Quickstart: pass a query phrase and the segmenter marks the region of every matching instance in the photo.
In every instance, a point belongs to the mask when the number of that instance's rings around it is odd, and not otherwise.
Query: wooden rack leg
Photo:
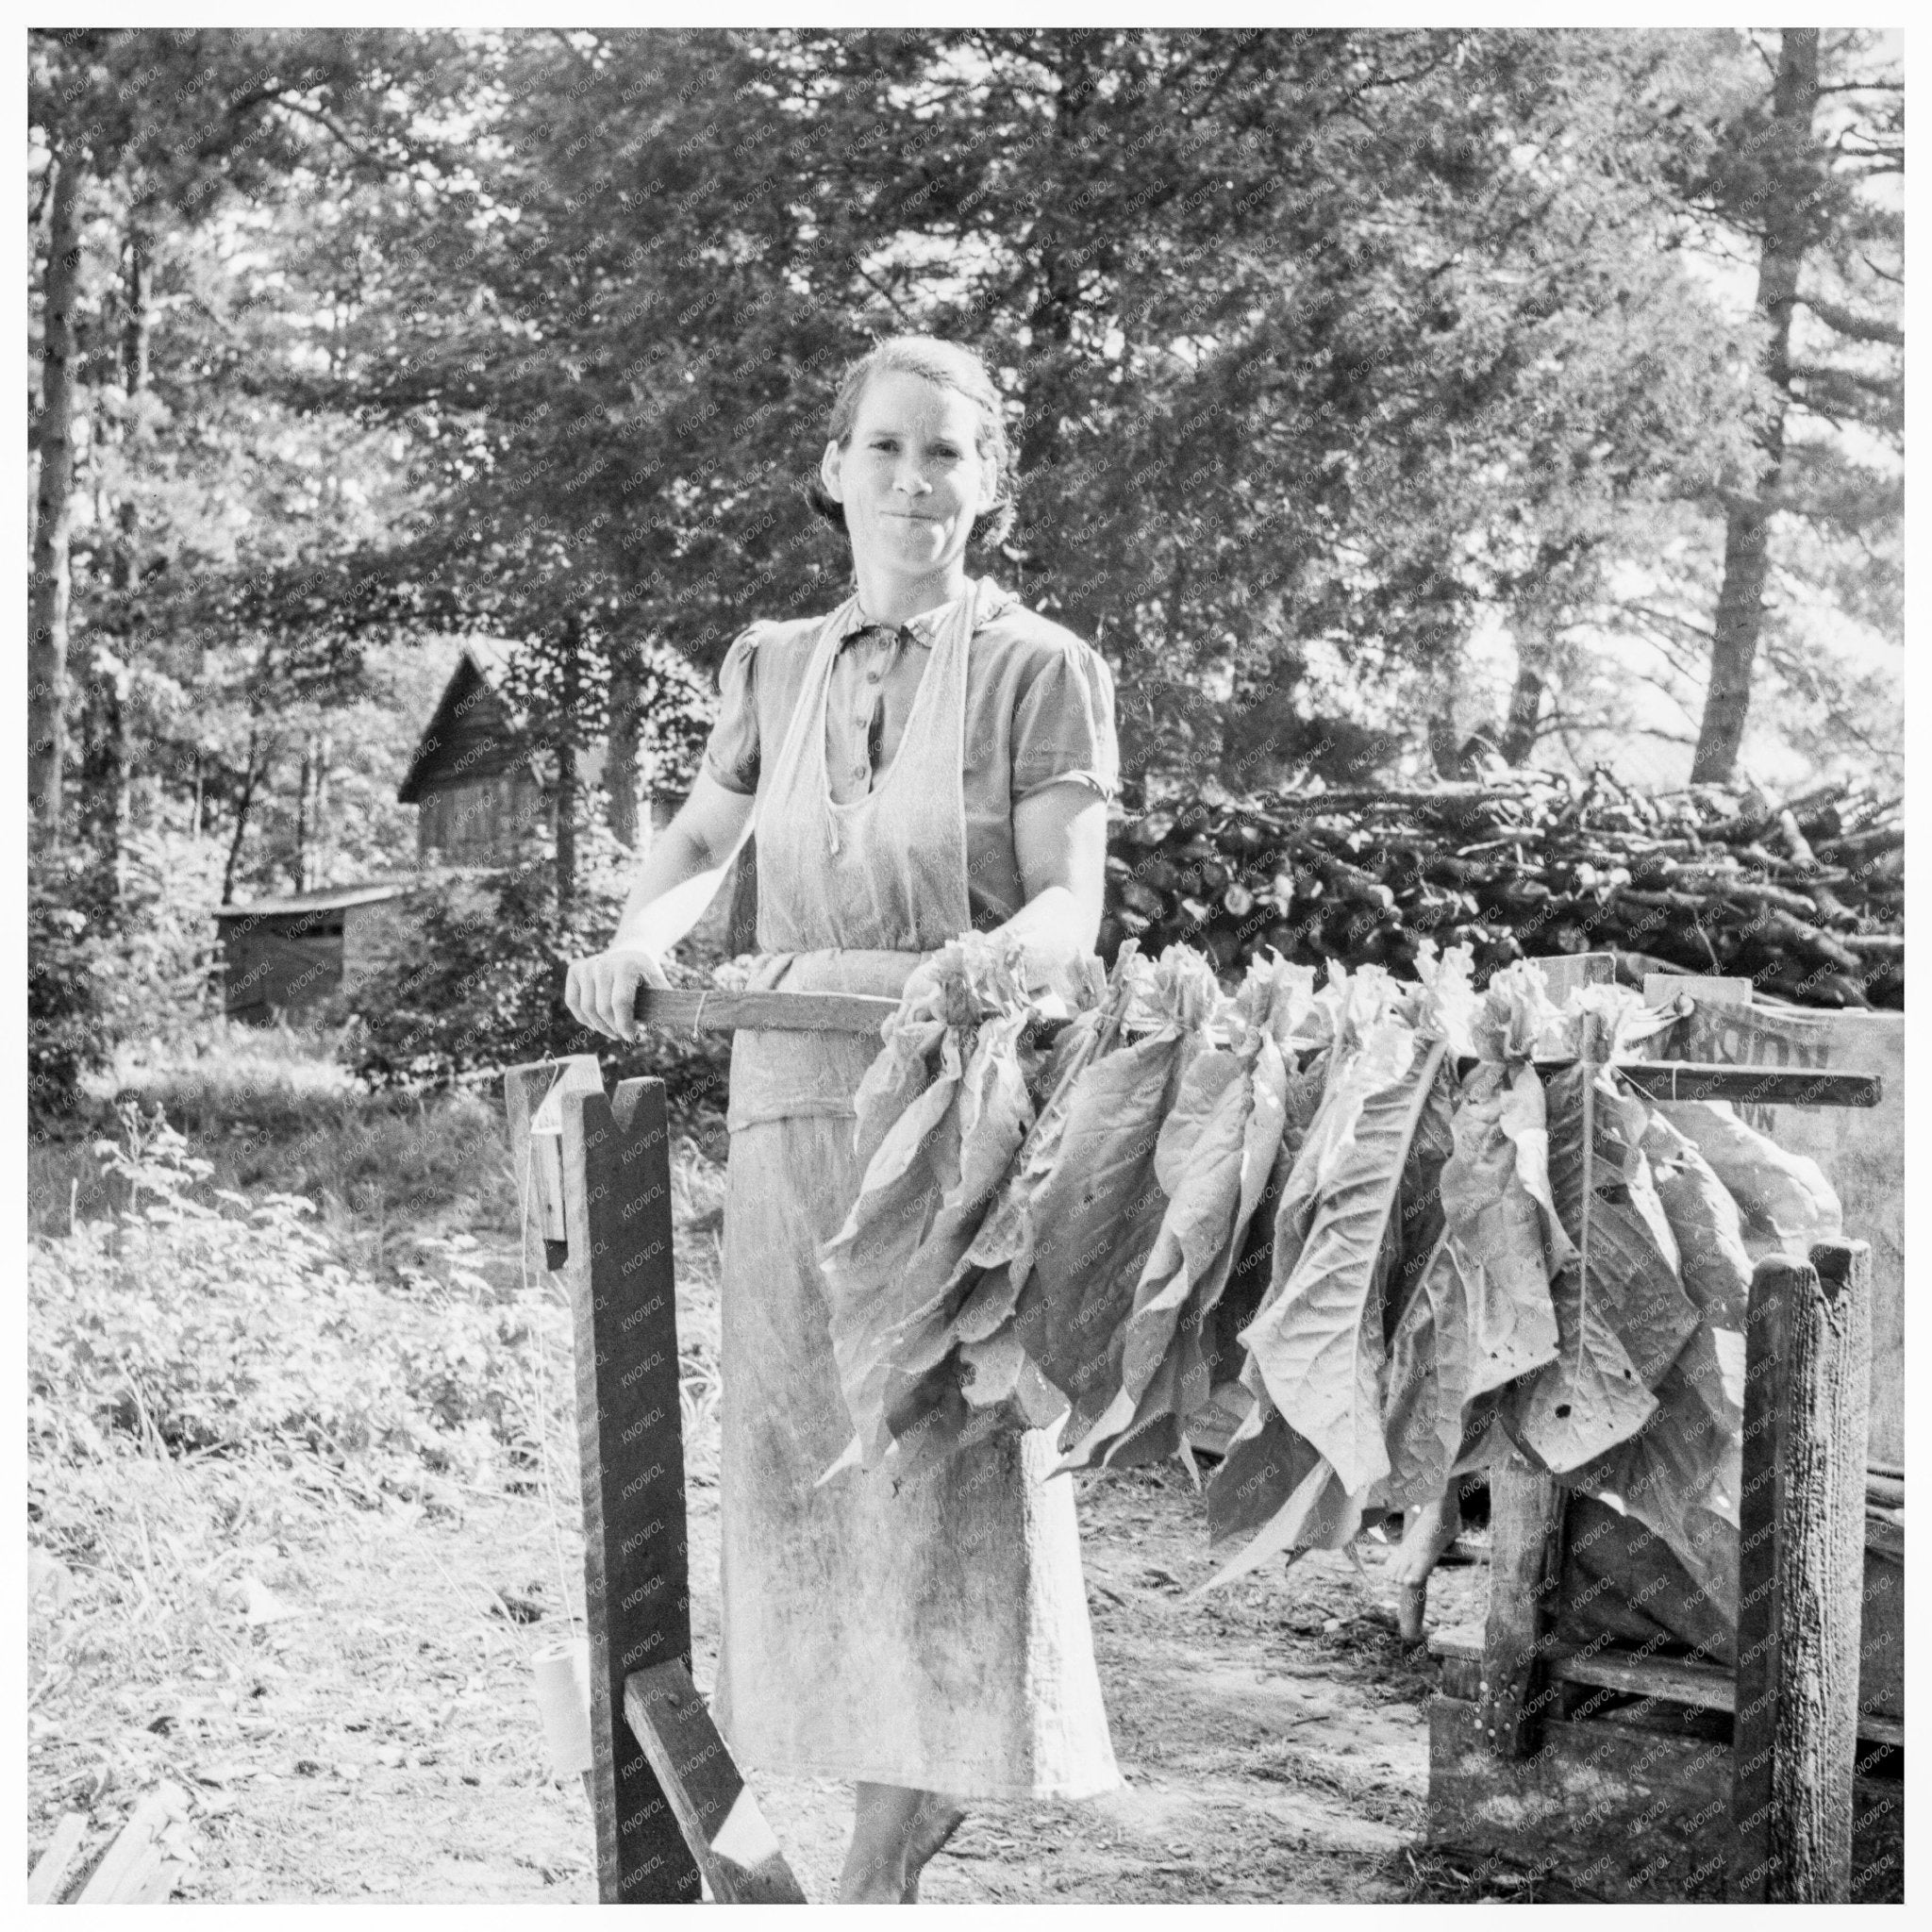
[[[1862,1608],[1864,1471],[1870,1374],[1870,1248],[1863,1241],[1815,1245],[1808,1262],[1768,1257],[1754,1275],[1749,1314],[1734,1756],[1733,1855],[1727,1893],[1736,1901],[1839,1902],[1851,1896],[1851,1840]]]
[[[672,1660],[691,1664],[688,1557],[675,1307],[668,1117],[661,1080],[624,1081],[609,1100],[601,1093],[567,1095],[563,1108],[565,1170],[582,1176],[582,1194],[570,1202],[570,1245],[586,1261],[581,1286],[574,1290],[577,1405],[586,1540],[587,1612],[591,1635],[593,1738],[601,1775],[607,1747],[612,1771],[598,1809],[611,1808],[614,1844],[600,1847],[600,1898],[616,1903],[698,1902],[700,1875],[671,1804],[625,1715],[625,1680],[632,1672]]]
[[[1542,1667],[1561,1570],[1563,1493],[1554,1481],[1515,1450],[1491,1469],[1491,1585],[1476,1721],[1496,1755],[1518,1759],[1530,1753],[1550,1692]]]
[[[1732,1849],[1725,1893],[1734,1901],[1760,1901],[1765,1897],[1773,1739],[1778,1674],[1777,1541],[1779,1441],[1788,1403],[1786,1325],[1789,1308],[1803,1303],[1808,1265],[1791,1257],[1774,1256],[1757,1262],[1748,1298],[1740,1508],[1740,1554],[1733,1753]]]
[[[601,1903],[698,1903],[700,1874],[673,1808],[625,1714],[625,1680],[632,1673],[674,1660],[690,1670],[691,1636],[667,1115],[661,1080],[626,1080],[612,1098],[575,1078],[566,1083],[562,1105],[565,1253],[559,1272],[572,1305],[589,1626],[593,1766],[590,1775]],[[559,1073],[554,1065],[511,1069],[506,1079],[513,1150],[521,1169],[528,1144],[528,1120]]]

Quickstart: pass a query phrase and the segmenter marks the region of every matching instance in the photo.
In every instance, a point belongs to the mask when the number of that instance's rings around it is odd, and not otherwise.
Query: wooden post
[[[583,1192],[570,1200],[570,1247],[586,1260],[587,1292],[575,1297],[577,1407],[584,1496],[587,1607],[591,1638],[593,1741],[601,1778],[606,1749],[611,1753],[610,1799],[617,1842],[608,1862],[600,1846],[600,1894],[617,1903],[698,1902],[700,1875],[669,1802],[625,1715],[625,1680],[631,1673],[674,1659],[691,1667],[688,1557],[675,1309],[668,1117],[661,1079],[622,1082],[615,1095],[567,1093],[563,1105],[565,1173],[582,1176]],[[607,1861],[611,1890],[602,1888]]]
[[[1491,1467],[1491,1584],[1475,1724],[1496,1755],[1512,1759],[1526,1757],[1534,1747],[1540,1719],[1552,1695],[1542,1668],[1561,1571],[1564,1496],[1553,1479],[1514,1449]]]
[[[591,1660],[592,1797],[600,1903],[698,1903],[701,1878],[675,1813],[624,1713],[625,1676],[674,1658],[690,1670],[691,1640],[667,1116],[661,1080],[626,1080],[608,1100],[598,1086],[584,1091],[579,1076],[566,1086],[561,1108],[566,1249],[560,1271],[572,1306],[585,1554],[586,1608]],[[520,1183],[529,1157],[528,1121],[558,1074],[556,1063],[509,1070],[506,1088]],[[533,1201],[526,1242],[541,1241],[540,1211]]]
[[[1740,1508],[1739,1610],[1735,1641],[1732,1842],[1726,1894],[1735,1901],[1761,1901],[1765,1896],[1776,1685],[1778,1681],[1777,1541],[1779,1440],[1788,1399],[1785,1328],[1788,1310],[1802,1304],[1808,1264],[1790,1257],[1768,1256],[1756,1266],[1747,1304]]]
[[[1870,1341],[1870,1248],[1868,1242],[1834,1241],[1811,1248],[1811,1270],[1817,1288],[1788,1332],[1790,1403],[1780,1452],[1778,1557],[1779,1679],[1774,1747],[1768,1895],[1774,1902],[1849,1902],[1851,1882],[1852,1784],[1856,1760],[1863,1570],[1864,1472],[1868,1420]]]
[[[525,1265],[530,1271],[566,1272],[568,1254],[566,1197],[562,1172],[561,1095],[568,1091],[602,1091],[601,1073],[595,1056],[581,1055],[509,1071],[505,1083],[509,1139],[523,1220]],[[535,1132],[540,1118],[554,1113],[556,1124]]]
[[[1857,1735],[1863,1568],[1864,1468],[1870,1370],[1870,1247],[1865,1241],[1827,1241],[1813,1246],[1809,1262],[1767,1257],[1754,1276],[1748,1336],[1734,1765],[1732,1899],[1839,1903],[1850,1899],[1852,1800]]]

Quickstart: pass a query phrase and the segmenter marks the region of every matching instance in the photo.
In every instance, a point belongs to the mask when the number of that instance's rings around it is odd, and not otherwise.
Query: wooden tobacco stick
[[[788,1030],[875,1033],[901,1005],[897,998],[840,992],[762,990],[666,989],[641,987],[637,993],[636,1016],[640,1023],[699,1029],[773,1028]]]
[[[158,1794],[150,1793],[141,1799],[78,1895],[76,1904],[133,1903],[158,1874],[163,1859],[156,1840],[171,1815],[167,1804]]]
[[[83,1812],[70,1811],[63,1814],[57,1824],[51,1840],[29,1874],[27,1885],[27,1903],[32,1904],[57,1902],[86,1836],[87,1821]]]
[[[878,1035],[885,1022],[899,1009],[900,1000],[885,996],[838,992],[771,990],[666,989],[645,987],[639,990],[635,1012],[639,1023],[707,1030],[731,1030],[741,1028],[836,1032]],[[1069,1022],[1065,1019],[1042,1016],[1028,1026],[1037,1037],[1053,1037]]]
[[[637,1016],[641,1023],[708,1030],[745,1027],[876,1035],[900,1004],[886,996],[825,992],[643,988],[638,992]],[[1863,1073],[1695,1062],[1618,1060],[1609,1063],[1640,1092],[1657,1100],[1740,1100],[1752,1104],[1867,1108],[1879,1105],[1883,1097],[1881,1076]],[[1545,1076],[1574,1065],[1573,1058],[1552,1057],[1532,1062]],[[1054,1017],[1033,1023],[1035,1037],[1051,1038],[1070,1022]],[[1122,1023],[1118,1011],[1110,1014],[1094,1047],[1104,1046]],[[1476,1062],[1467,1057],[1458,1060],[1458,1072],[1465,1074]]]
[[[1883,1099],[1883,1076],[1874,1074],[1726,1063],[1617,1059],[1605,1062],[1635,1091],[1653,1100],[1729,1100],[1749,1104],[1872,1108]],[[1540,1075],[1548,1076],[1577,1064],[1573,1058],[1538,1058],[1531,1062]],[[1466,1056],[1457,1061],[1458,1077],[1464,1077],[1480,1062]]]
[[[1654,1100],[1726,1100],[1763,1105],[1875,1108],[1883,1097],[1883,1076],[1870,1074],[1752,1065],[1661,1061],[1610,1061],[1616,1072],[1636,1091]],[[1538,1072],[1553,1071],[1571,1062],[1537,1060]]]

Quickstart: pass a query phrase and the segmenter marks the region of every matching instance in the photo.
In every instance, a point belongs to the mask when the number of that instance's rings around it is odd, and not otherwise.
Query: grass
[[[514,1237],[518,1225],[515,1184],[508,1155],[501,1085],[494,1081],[420,1096],[369,1091],[335,1057],[340,1036],[326,1029],[262,1028],[214,1018],[170,1046],[123,1047],[110,1072],[92,1087],[86,1113],[63,1136],[29,1137],[29,1234],[50,1239],[125,1206],[91,1147],[93,1139],[117,1133],[116,1105],[127,1099],[161,1111],[214,1168],[208,1189],[300,1193],[313,1200],[346,1262],[381,1272],[420,1235],[441,1236],[458,1227],[478,1237]],[[675,1105],[671,1121],[678,1147],[680,1202],[701,1220],[721,1218],[725,1141],[717,1117]]]
[[[75,1221],[101,1218],[126,1205],[105,1175],[91,1141],[116,1131],[115,1104],[129,1100],[162,1112],[213,1167],[208,1189],[300,1193],[313,1200],[348,1262],[382,1270],[397,1239],[412,1232],[444,1232],[458,1211],[471,1233],[513,1233],[517,1221],[499,1095],[491,1090],[468,1089],[419,1097],[372,1093],[332,1057],[335,1039],[326,1033],[251,1028],[215,1020],[167,1052],[124,1050],[70,1135],[29,1142],[29,1232],[43,1238],[68,1233]]]
[[[1497,1857],[1442,1846],[1416,1844],[1402,1851],[1394,1874],[1405,1904],[1464,1905],[1498,1902],[1524,1904],[1595,1903],[1600,1901],[1566,1883],[1557,1873],[1525,1871]]]
[[[316,1223],[344,1265],[415,1308],[427,1297],[526,1304],[527,1340],[502,1358],[503,1394],[537,1437],[474,1470],[395,1456],[336,1462],[275,1440],[185,1454],[146,1432],[107,1425],[81,1390],[49,1391],[52,1430],[30,1444],[28,1702],[33,1830],[42,1839],[64,1808],[91,1814],[86,1861],[97,1857],[131,1797],[164,1781],[186,1791],[203,1846],[234,1816],[227,1785],[196,1783],[203,1771],[260,1757],[255,1714],[301,1681],[322,1713],[341,1691],[331,1659],[305,1655],[318,1623],[262,1621],[260,1591],[314,1602],[356,1548],[370,1544],[374,1568],[355,1585],[384,1595],[381,1549],[405,1519],[454,1522],[485,1492],[540,1497],[541,1531],[502,1582],[519,1592],[538,1588],[567,1619],[576,1583],[578,1471],[570,1341],[559,1283],[523,1266],[515,1185],[497,1092],[480,1088],[414,1099],[367,1092],[333,1058],[327,1035],[259,1031],[213,1023],[177,1049],[124,1055],[71,1136],[30,1147],[29,1209],[42,1284],[88,1244],[68,1241],[71,1223],[110,1220],[128,1204],[89,1143],[117,1135],[116,1100],[159,1108],[214,1172],[194,1186],[200,1199],[225,1188],[257,1203],[274,1191],[305,1195],[318,1205]],[[688,1134],[673,1142],[672,1202],[688,1479],[715,1484],[719,1271],[724,1174]],[[371,1667],[407,1686],[417,1676],[416,1636],[398,1627]],[[212,1876],[189,1884],[190,1896],[249,1896]],[[500,1623],[472,1579],[470,1622]],[[511,1655],[503,1697],[522,1695],[523,1664]],[[435,1740],[447,1726],[424,1715],[411,1735]],[[492,1748],[505,1728],[500,1713],[477,1733]]]

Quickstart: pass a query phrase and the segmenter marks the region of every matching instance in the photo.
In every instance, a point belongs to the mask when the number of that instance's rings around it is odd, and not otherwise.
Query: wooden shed
[[[509,647],[491,639],[469,639],[435,710],[425,726],[397,793],[399,803],[418,806],[418,852],[422,859],[455,866],[496,866],[514,862],[524,832],[535,824],[551,825],[556,803],[535,766],[521,716],[504,692]],[[579,755],[578,775],[584,786],[594,785],[602,772],[602,747],[591,746]]]
[[[222,906],[215,913],[223,969],[225,1012],[243,1021],[267,1024],[279,1012],[298,1013],[366,976],[399,934],[404,913],[403,901],[417,888],[407,880],[318,890],[283,897]]]

